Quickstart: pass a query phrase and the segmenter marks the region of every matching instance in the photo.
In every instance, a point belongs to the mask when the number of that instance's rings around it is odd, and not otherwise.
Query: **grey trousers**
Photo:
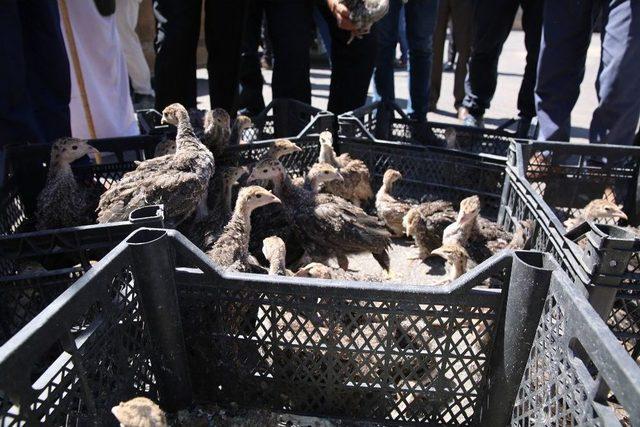
[[[537,113],[540,125],[540,140],[569,141],[571,127],[570,116],[579,95],[579,88],[584,76],[586,55],[596,17],[602,10],[602,51],[596,86],[599,103],[593,114],[589,135],[590,143],[598,143],[632,145],[640,114],[640,0],[555,0],[545,2],[544,25],[538,68],[538,78],[535,92]]]

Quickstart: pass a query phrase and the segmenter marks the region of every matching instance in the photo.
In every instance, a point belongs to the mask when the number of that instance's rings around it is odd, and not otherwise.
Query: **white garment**
[[[129,76],[134,92],[138,94],[154,96],[154,92],[151,86],[151,77],[149,67],[144,55],[139,38],[135,30],[138,20],[138,16],[141,0],[116,0],[116,17],[117,27],[126,60]]]
[[[137,135],[139,130],[129,91],[129,83],[125,60],[116,26],[115,14],[107,17],[100,15],[93,0],[65,0],[71,25],[88,100],[91,115],[97,138]],[[61,24],[69,58],[72,85],[70,106],[72,135],[79,138],[91,138],[87,117],[81,97],[79,83],[74,65],[74,58],[67,36],[67,32],[61,12]]]

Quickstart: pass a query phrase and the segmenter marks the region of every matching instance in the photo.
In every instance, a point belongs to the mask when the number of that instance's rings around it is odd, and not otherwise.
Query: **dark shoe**
[[[528,139],[530,138],[531,118],[524,117],[520,117],[518,121],[515,136],[517,138]]]
[[[480,128],[484,128],[484,124],[482,115],[477,117],[471,114],[469,114],[463,119],[462,123],[464,126]]]
[[[407,62],[401,58],[397,58],[394,62],[394,68],[397,69],[406,69],[407,67]]]
[[[455,65],[451,62],[446,62],[443,66],[443,71],[448,72],[453,72],[455,69]]]

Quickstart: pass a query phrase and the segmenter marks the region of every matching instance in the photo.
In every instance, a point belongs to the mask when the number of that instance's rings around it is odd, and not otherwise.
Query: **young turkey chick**
[[[456,221],[456,213],[450,202],[439,200],[437,201],[423,203],[415,207],[411,208],[403,218],[403,226],[407,237],[413,237],[415,243],[419,250],[418,259],[423,260],[431,255],[431,251],[440,246],[445,228]]]
[[[279,161],[268,159],[259,162],[253,170],[249,180],[268,179],[273,182],[275,194],[281,195],[286,213],[303,238],[302,243],[310,249],[309,253],[323,257],[336,255],[341,268],[346,270],[348,266],[347,254],[351,253],[370,252],[385,270],[389,271],[389,257],[387,251],[390,244],[390,235],[379,221],[359,208],[341,198],[328,194],[316,194],[308,189],[296,187],[291,181],[285,169]],[[316,182],[324,177],[328,177],[332,175],[322,173],[317,178]]]
[[[233,193],[233,189],[238,183],[238,179],[249,171],[244,167],[236,167],[235,166],[222,168],[216,172],[211,180],[209,185],[207,205],[207,214],[200,218],[196,218],[187,228],[184,233],[193,243],[204,251],[206,251],[211,248],[220,235],[224,226],[230,218],[233,210],[233,205],[232,201]]]
[[[220,156],[228,144],[230,139],[231,129],[231,120],[229,114],[223,108],[217,108],[206,112],[204,116],[203,128],[204,132],[203,137],[203,144],[216,156]]]
[[[291,141],[286,139],[278,139],[270,146],[268,150],[263,159],[269,158],[278,160],[285,155],[290,154],[297,152],[301,152],[302,150],[300,147]]]
[[[590,202],[580,211],[575,213],[573,217],[563,223],[568,230],[575,227],[585,221],[594,221],[606,219],[613,219],[616,221],[619,219],[628,219],[627,215],[623,212],[621,208],[614,203],[605,199],[595,199]]]
[[[165,414],[159,406],[151,400],[145,397],[137,397],[125,402],[121,402],[118,406],[114,406],[111,411],[118,421],[121,427],[169,427],[165,415]]]
[[[125,220],[132,210],[150,204],[164,204],[166,219],[178,224],[190,216],[207,193],[209,181],[214,171],[214,158],[210,151],[196,138],[186,109],[181,104],[171,104],[163,110],[163,121],[177,126],[176,144],[177,150],[175,154],[154,158],[140,162],[136,169],[125,174],[120,181],[116,182],[102,195],[98,209],[98,221],[102,223]]]
[[[532,236],[533,230],[533,221],[530,219],[518,221],[515,226],[515,231],[513,232],[512,239],[506,247],[507,249],[518,250],[528,249],[530,240]]]
[[[275,203],[281,203],[279,199],[269,191],[259,186],[250,186],[241,189],[238,196],[233,214],[219,238],[207,254],[218,266],[225,270],[233,270],[243,272],[249,272],[252,270],[250,262],[249,246],[249,242],[251,231],[251,212],[255,209],[268,204]]]
[[[347,44],[350,44],[355,37],[360,38],[364,35],[369,33],[373,24],[383,18],[388,11],[389,5],[389,0],[338,0],[350,10],[349,19],[353,22],[355,29],[351,32],[351,36]]]
[[[36,221],[36,228],[39,230],[70,227],[95,223],[95,209],[98,203],[99,195],[95,189],[91,189],[79,184],[74,175],[71,166],[72,162],[90,153],[97,153],[98,151],[84,140],[72,138],[63,138],[56,141],[52,146],[48,174],[45,185],[37,198]]]
[[[442,246],[433,250],[430,254],[439,256],[445,259],[445,267],[447,274],[446,278],[438,284],[443,284],[448,283],[456,279],[465,273],[468,259],[469,259],[469,255],[463,246],[453,243],[451,244],[445,244]]]
[[[253,127],[253,123],[251,119],[247,116],[243,115],[239,115],[235,120],[231,129],[231,133],[229,145],[235,145],[246,144],[247,142],[243,136],[245,130]]]
[[[318,262],[312,262],[301,268],[293,275],[297,277],[304,277],[324,279],[353,281],[376,282],[381,282],[385,279],[380,276],[357,272],[351,272],[343,270],[344,269],[330,267]]]
[[[333,138],[331,132],[325,131],[320,134],[320,151],[318,161],[320,163],[327,163],[337,168],[343,178],[343,181],[338,181],[326,182],[323,186],[324,191],[346,199],[355,205],[359,207],[373,197],[373,192],[370,183],[370,173],[365,163],[360,160],[351,158],[349,154],[345,153],[337,157],[333,147]]]
[[[382,185],[376,195],[376,200],[375,204],[378,217],[383,221],[396,237],[402,236],[404,233],[403,219],[413,205],[406,202],[398,200],[391,195],[392,189],[395,182],[402,178],[401,173],[393,169],[389,169],[384,173]]]
[[[506,232],[499,225],[479,216],[481,206],[479,196],[471,196],[462,200],[456,221],[447,227],[443,233],[443,244],[455,243],[465,248],[469,255],[470,259],[479,264],[500,250],[505,248],[512,239],[511,233]]]
[[[175,153],[176,147],[175,139],[166,138],[157,144],[154,151],[154,157],[158,157]]]
[[[280,237],[274,236],[263,239],[263,244],[262,251],[265,258],[269,263],[269,274],[274,275],[293,276],[292,272],[286,269],[286,249],[284,241]]]

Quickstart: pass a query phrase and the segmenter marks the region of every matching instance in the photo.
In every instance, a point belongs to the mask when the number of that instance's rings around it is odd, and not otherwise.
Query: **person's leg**
[[[126,60],[128,73],[133,91],[138,94],[143,95],[154,95],[151,83],[150,69],[146,60],[137,34],[135,30],[137,25],[140,4],[138,0],[116,0],[116,21],[118,33]]]
[[[408,42],[406,32],[406,17],[405,10],[403,7],[400,12],[399,18],[398,31],[398,41],[401,53],[401,60],[405,65],[408,60]]]
[[[519,116],[524,120],[529,122],[536,114],[534,97],[537,65],[541,41],[544,0],[521,0],[521,4],[523,11],[522,18],[522,22],[525,38],[525,45],[527,52],[525,69],[518,96],[518,104]]]
[[[195,108],[197,104],[196,53],[199,36],[202,0],[153,0],[154,13],[156,17],[157,30],[155,40],[156,59],[155,64],[156,108],[160,111],[169,104],[179,102],[187,108]]]
[[[437,16],[438,0],[412,0],[405,5],[407,21],[407,35],[410,49],[409,60],[409,95],[408,113],[414,118],[420,121],[426,120],[429,104],[429,86],[432,63],[432,54],[433,34]]]
[[[331,37],[329,32],[329,28],[325,20],[315,4],[314,6],[313,15],[314,22],[317,28],[322,42],[325,48],[326,52],[329,61],[330,63],[331,51]]]
[[[640,116],[640,2],[636,0],[610,0],[604,4],[603,13],[602,49],[600,69],[597,84],[599,103],[594,112],[590,128],[590,142],[625,145],[632,145]]]
[[[372,76],[376,58],[376,39],[377,23],[372,28],[372,32],[364,36],[360,39],[356,38],[351,43],[347,44],[351,36],[350,32],[342,30],[337,27],[336,20],[327,7],[325,0],[318,0],[317,4],[329,26],[332,39],[332,71],[328,106],[328,110],[337,115],[360,107],[366,103],[369,84]]]
[[[53,0],[19,0],[19,4],[26,71],[26,76],[33,117],[38,128],[39,142],[50,142],[60,137],[71,135],[71,127],[69,105],[71,94],[71,85],[69,63],[60,26],[60,19],[57,2]]]
[[[537,73],[537,81],[535,91],[535,99],[539,128],[539,140],[568,141],[570,136],[570,115],[579,95],[579,88],[584,76],[586,55],[590,41],[595,12],[593,0],[575,0],[560,2],[549,0],[544,4],[543,31]]]
[[[262,93],[264,81],[261,70],[260,60],[261,54],[258,50],[262,31],[262,26],[264,11],[262,0],[252,0],[249,4],[247,19],[243,41],[240,72],[240,86],[239,101],[238,105],[240,109],[246,109],[250,115],[255,115],[262,111],[265,107],[264,99]]]
[[[455,0],[440,0],[438,11],[438,15],[433,38],[433,59],[431,75],[430,90],[430,101],[429,99],[430,110],[435,110],[440,96],[442,73],[443,58],[448,19]]]
[[[272,84],[273,98],[291,98],[306,103],[311,104],[310,67],[310,61],[309,52],[311,41],[310,27],[313,10],[313,2],[305,0],[283,0],[275,2],[265,2],[265,8],[269,32],[273,48],[273,71]]]
[[[458,53],[455,70],[454,87],[454,106],[457,111],[461,107],[465,94],[464,83],[467,72],[467,63],[471,50],[471,42],[473,27],[473,0],[453,0],[451,9],[453,40]]]
[[[498,60],[502,50],[503,45],[511,30],[518,5],[518,0],[481,0],[475,5],[472,51],[468,64],[468,72],[465,84],[465,97],[463,103],[471,115],[477,118],[481,118],[489,107],[496,88]]]
[[[209,93],[212,108],[223,108],[234,118],[237,110],[240,64],[242,45],[242,40],[247,14],[248,2],[254,0],[205,0],[205,37],[208,53],[207,67],[209,76]]]
[[[375,61],[374,84],[375,100],[395,102],[394,77],[394,64],[399,27],[399,16],[402,5],[402,0],[389,0],[389,12],[376,24],[376,29],[378,40],[378,45],[377,56]]]

